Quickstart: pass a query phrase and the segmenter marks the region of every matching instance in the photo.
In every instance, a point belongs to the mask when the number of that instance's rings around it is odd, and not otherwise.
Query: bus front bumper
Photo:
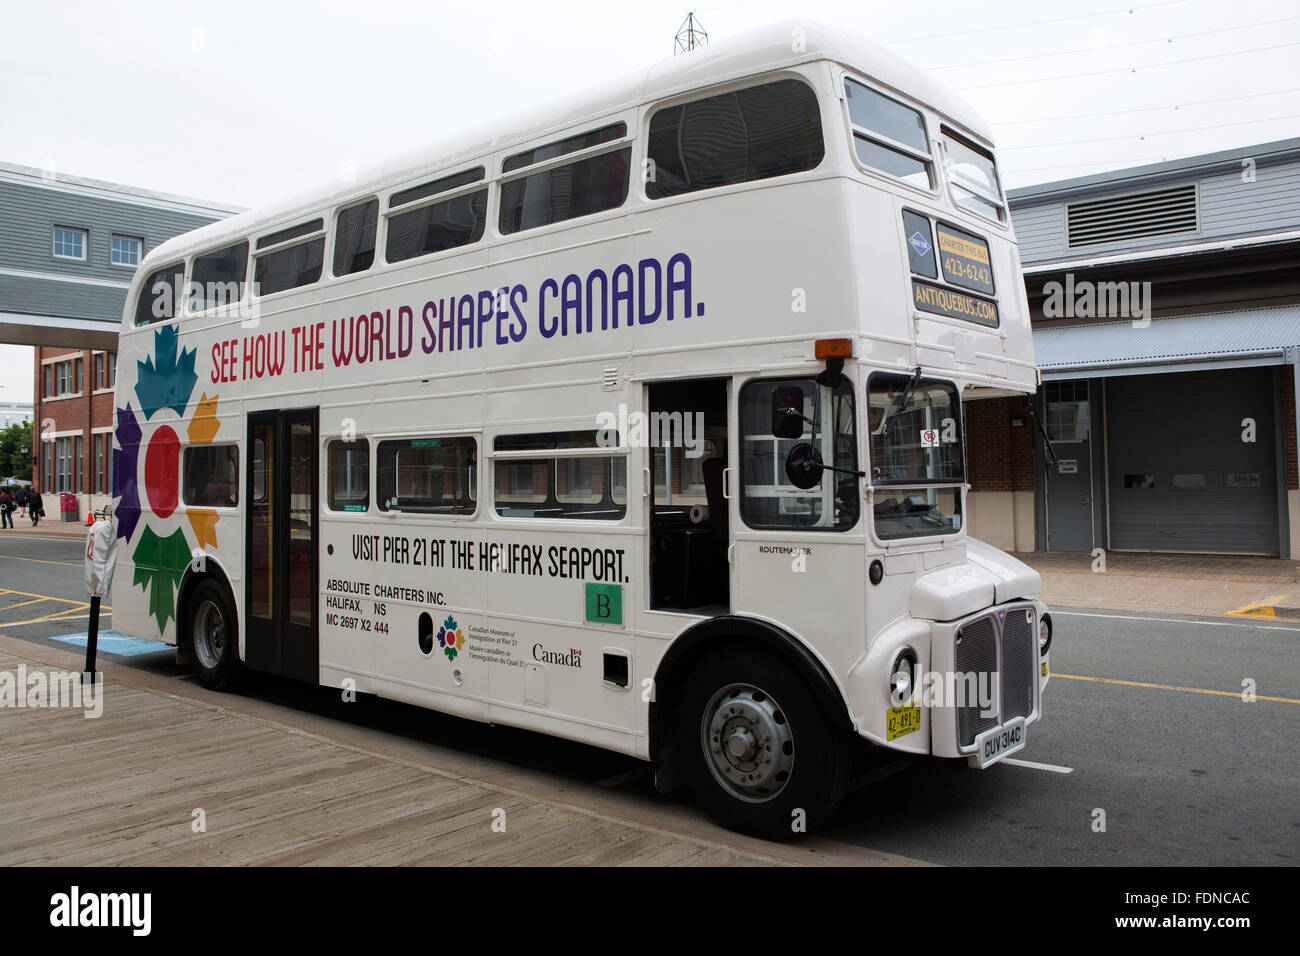
[[[1039,625],[1048,611],[1036,598],[996,604],[952,621],[935,622],[910,618],[894,623],[878,636],[867,653],[849,673],[846,687],[857,733],[881,746],[901,752],[967,759],[972,766],[986,767],[1024,748],[1028,730],[1041,716],[1041,699],[1050,675],[1047,654],[1040,652]],[[898,679],[899,668],[912,674],[906,681]]]

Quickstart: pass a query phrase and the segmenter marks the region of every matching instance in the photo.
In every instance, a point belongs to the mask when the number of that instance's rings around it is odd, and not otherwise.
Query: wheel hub
[[[758,687],[746,684],[731,684],[717,692],[705,709],[701,726],[702,742],[710,769],[716,779],[736,797],[749,802],[765,802],[772,799],[784,789],[794,763],[794,744],[792,731],[783,711],[772,697]]]

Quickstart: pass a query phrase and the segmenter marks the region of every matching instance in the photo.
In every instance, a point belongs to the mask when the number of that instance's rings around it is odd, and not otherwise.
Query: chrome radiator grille
[[[1008,610],[1002,629],[1002,675],[1001,680],[1003,721],[1015,717],[1027,717],[1032,713],[1034,704],[1034,688],[1037,678],[1035,671],[1035,632],[1032,612],[1026,609]]]
[[[970,691],[990,686],[988,675],[996,675],[998,668],[997,633],[994,619],[991,615],[974,620],[962,627],[957,633],[954,657],[955,669],[958,675],[978,675],[978,687],[970,687],[961,705],[957,707],[958,733],[959,742],[962,747],[970,746],[978,734],[998,725],[996,712],[990,717],[981,716],[981,708],[977,698],[972,701]]]
[[[964,624],[956,634],[953,661],[959,684],[967,689],[966,697],[957,708],[958,745],[962,748],[971,747],[979,734],[1013,718],[1030,716],[1033,712],[1036,681],[1036,632],[1032,610],[1020,607],[1006,610],[1004,619],[999,623],[996,611]],[[993,715],[982,716],[978,696],[970,692],[992,687],[1000,696],[993,701]],[[976,674],[978,684],[970,678]]]

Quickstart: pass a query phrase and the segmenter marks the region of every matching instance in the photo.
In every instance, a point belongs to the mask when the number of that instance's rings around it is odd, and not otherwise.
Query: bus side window
[[[565,455],[564,450],[593,450],[604,446],[598,443],[595,430],[579,431],[496,436],[493,449],[498,452],[532,452],[536,455],[523,460],[510,459],[495,461],[495,505],[497,513],[504,517],[549,518],[578,518],[592,520],[621,520],[626,514],[626,455]],[[606,436],[605,440],[616,446],[619,439]]]
[[[455,436],[381,441],[378,446],[378,506],[381,511],[396,511],[443,515],[473,515],[477,509],[477,442],[475,438]]]
[[[332,511],[355,512],[366,512],[369,505],[369,445],[365,440],[352,441],[332,441],[328,447],[328,506]]]
[[[374,259],[378,213],[378,199],[371,199],[342,210],[337,214],[333,263],[333,276],[340,276],[361,272],[370,268]]]
[[[180,313],[180,304],[184,297],[184,262],[159,269],[150,274],[142,285],[136,307],[135,326],[143,326],[175,318]]]
[[[808,85],[798,80],[785,79],[659,109],[650,119],[648,153],[655,175],[646,185],[647,196],[653,199],[816,169],[825,155],[819,108],[816,95]]]

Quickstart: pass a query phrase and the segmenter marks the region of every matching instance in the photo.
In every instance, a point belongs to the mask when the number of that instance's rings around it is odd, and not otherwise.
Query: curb
[[[1291,596],[1285,594],[1267,598],[1260,602],[1255,602],[1225,613],[1234,616],[1269,619],[1300,620],[1300,606],[1280,603]]]

